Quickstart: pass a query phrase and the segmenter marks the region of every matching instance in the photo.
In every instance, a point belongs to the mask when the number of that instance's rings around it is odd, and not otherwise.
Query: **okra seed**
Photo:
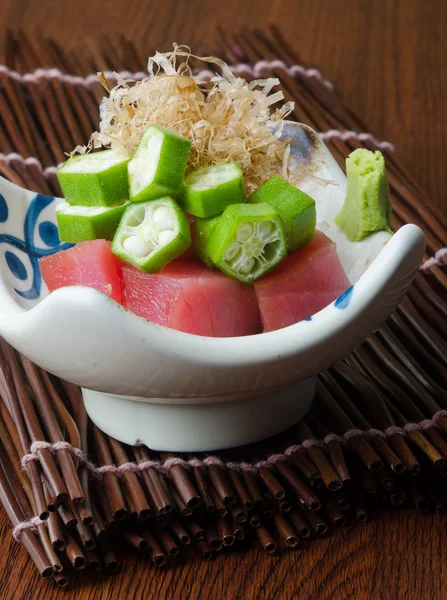
[[[237,230],[236,235],[237,240],[243,242],[248,241],[253,234],[254,230],[253,226],[251,223],[247,222],[239,226]]]
[[[175,236],[174,232],[169,230],[164,230],[159,233],[158,238],[158,243],[164,245],[170,242]]]
[[[161,206],[157,208],[156,208],[153,214],[152,218],[154,222],[158,224],[165,221],[169,221],[168,220],[172,222],[170,210],[166,207],[165,206]]]
[[[141,239],[135,236],[133,236],[125,239],[123,243],[123,248],[127,251],[132,253],[138,258],[142,258],[146,256],[153,250],[153,246],[148,242]]]
[[[259,224],[259,230],[258,228],[259,235],[261,239],[265,239],[271,234],[273,227],[273,223],[270,221],[264,221]]]
[[[254,258],[250,258],[244,261],[244,262],[239,269],[242,274],[248,274],[253,268],[255,264],[255,260]]]
[[[230,261],[236,258],[236,257],[240,252],[240,247],[237,243],[233,243],[226,249],[225,256],[225,260]]]

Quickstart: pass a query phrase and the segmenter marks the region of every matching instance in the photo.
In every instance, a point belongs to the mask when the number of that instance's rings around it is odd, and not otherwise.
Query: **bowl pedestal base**
[[[246,398],[209,398],[174,400],[153,398],[149,399],[121,396],[83,389],[84,402],[88,414],[94,423],[107,434],[129,445],[138,445],[143,444],[154,450],[162,451],[193,452],[209,451],[240,446],[258,441],[276,434],[293,425],[307,413],[311,406],[315,390],[316,376],[295,383],[287,388],[263,395]]]

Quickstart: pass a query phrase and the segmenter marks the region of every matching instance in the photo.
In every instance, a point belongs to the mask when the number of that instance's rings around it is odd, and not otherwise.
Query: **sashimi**
[[[313,240],[297,253],[288,256],[271,272],[254,284],[264,331],[270,331],[282,328],[298,322],[311,316],[332,302],[348,288],[350,284],[338,257],[335,244],[321,232],[317,231]]]
[[[204,336],[223,337],[243,336],[260,332],[260,319],[254,289],[250,286],[246,286],[217,271],[211,270],[196,259],[184,259],[180,258],[168,265],[158,273],[150,274],[128,265],[123,265],[123,305],[135,313],[153,322],[181,331]]]
[[[118,302],[122,302],[121,279],[121,262],[111,251],[111,242],[99,239],[80,243],[73,247],[40,259],[40,268],[42,276],[50,292],[61,287],[73,285],[79,285],[91,287],[103,292]]]

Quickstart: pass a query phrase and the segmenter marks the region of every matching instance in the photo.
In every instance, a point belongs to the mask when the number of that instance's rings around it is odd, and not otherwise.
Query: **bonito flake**
[[[174,45],[174,51],[165,53],[157,53],[148,61],[148,77],[140,81],[120,77],[116,73],[117,84],[101,102],[99,131],[93,133],[88,147],[75,149],[82,152],[99,147],[109,147],[124,154],[133,154],[149,124],[154,124],[167,128],[190,139],[192,144],[188,162],[188,170],[200,168],[209,165],[235,161],[239,164],[245,177],[246,192],[250,193],[275,174],[281,175],[294,183],[293,168],[289,168],[289,140],[281,140],[283,119],[295,108],[289,101],[278,108],[273,107],[284,100],[282,92],[273,90],[280,82],[275,78],[255,80],[248,82],[244,78],[234,76],[227,64],[215,57],[194,57],[186,47]],[[189,62],[191,57],[218,68],[221,72],[209,81],[193,75]]]

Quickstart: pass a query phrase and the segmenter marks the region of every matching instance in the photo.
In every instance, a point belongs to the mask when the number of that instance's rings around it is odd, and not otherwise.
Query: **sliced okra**
[[[202,218],[206,218],[221,214],[228,205],[246,202],[242,171],[236,162],[212,165],[190,172],[185,178],[183,185],[177,198],[178,202],[187,213]]]
[[[57,171],[57,175],[65,200],[70,204],[82,206],[115,206],[121,204],[129,198],[127,167],[130,158],[111,150],[103,151],[74,156],[65,162]]]
[[[208,244],[211,236],[215,228],[221,217],[221,215],[216,216],[205,219],[196,217],[194,221],[194,249],[196,254],[207,266],[211,267],[215,266],[207,251]]]
[[[167,195],[176,195],[180,189],[184,176],[191,146],[191,142],[186,138],[161,127],[150,125],[144,134],[134,155],[129,162],[128,167],[130,194],[130,200],[136,202],[152,200]]]
[[[209,237],[205,252],[208,257],[218,268],[231,277],[245,283],[250,283],[258,279],[278,264],[287,255],[287,245],[283,222],[279,214],[273,207],[266,203],[259,204],[237,204],[228,206],[220,217]]]
[[[112,243],[112,252],[124,261],[150,273],[158,272],[168,263],[184,252],[191,245],[191,239],[189,223],[187,217],[172,198],[164,197],[150,202],[130,204],[125,211]]]
[[[294,253],[311,241],[314,237],[316,224],[316,214],[315,201],[309,196],[283,179],[279,176],[274,176],[265,183],[249,197],[249,203],[262,203],[267,202],[277,210],[281,216],[283,221],[287,239],[288,250],[289,254]]]
[[[93,207],[79,206],[73,206],[65,202],[56,205],[56,214],[60,241],[77,244],[83,241],[98,239],[112,240],[125,210],[129,203],[110,208],[97,206]]]

